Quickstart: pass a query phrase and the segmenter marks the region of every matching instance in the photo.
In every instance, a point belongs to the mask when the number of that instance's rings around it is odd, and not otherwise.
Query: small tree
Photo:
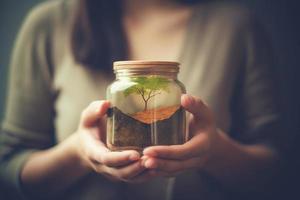
[[[125,97],[133,93],[140,94],[144,102],[144,111],[147,110],[148,105],[148,101],[153,97],[161,93],[161,91],[167,91],[168,93],[168,86],[169,80],[165,78],[153,76],[149,76],[151,77],[134,77],[132,81],[136,83],[136,84],[124,90],[124,93]]]

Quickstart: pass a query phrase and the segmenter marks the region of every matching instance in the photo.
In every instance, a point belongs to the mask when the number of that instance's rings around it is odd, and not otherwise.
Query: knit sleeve
[[[286,139],[290,136],[284,134],[283,128],[284,126],[282,115],[282,110],[280,107],[279,97],[281,93],[279,87],[276,77],[276,67],[274,63],[274,59],[270,43],[270,39],[261,25],[251,16],[244,20],[239,30],[241,37],[241,44],[240,48],[243,53],[243,57],[236,86],[235,93],[233,97],[231,106],[232,110],[234,123],[232,129],[232,133],[237,135],[233,136],[243,143],[251,144],[258,143],[263,143],[268,145],[276,150],[282,150],[288,144]]]
[[[55,96],[52,87],[52,79],[53,69],[51,61],[51,32],[53,29],[53,24],[50,17],[53,13],[53,6],[49,6],[47,2],[34,8],[26,18],[22,26],[15,43],[11,59],[9,71],[9,84],[6,105],[6,110],[1,128],[0,139],[0,180],[14,193],[21,193],[20,172],[26,160],[31,153],[37,150],[48,148],[54,144],[54,128],[53,124],[54,114],[53,103]]]

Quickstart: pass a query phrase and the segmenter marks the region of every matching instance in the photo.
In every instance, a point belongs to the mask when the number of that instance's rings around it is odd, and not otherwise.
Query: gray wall
[[[27,12],[36,4],[43,0],[1,0],[0,5],[0,63],[0,120],[2,119],[4,110],[5,92],[6,88],[7,76],[7,68],[13,43],[17,33]]]

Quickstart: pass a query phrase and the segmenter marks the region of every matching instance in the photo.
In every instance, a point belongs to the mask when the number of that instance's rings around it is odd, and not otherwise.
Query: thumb
[[[184,108],[189,112],[193,114],[194,117],[199,119],[202,118],[203,118],[203,111],[207,110],[206,106],[201,99],[198,98],[190,95],[184,94],[181,97],[181,103]]]
[[[100,119],[104,116],[110,105],[110,102],[105,100],[100,100],[102,101],[95,101],[91,103],[90,104],[82,113],[81,116],[81,125],[87,127],[94,125]]]
[[[203,122],[209,123],[214,121],[212,112],[209,108],[201,99],[190,95],[185,94],[181,96],[181,103],[182,105],[185,109],[186,110],[191,113],[196,121],[200,120]]]
[[[214,128],[216,126],[212,111],[209,108],[202,100],[196,97],[190,95],[186,95],[186,94],[181,96],[181,103],[185,110],[186,110],[192,114],[192,117],[190,123],[190,131],[194,132],[195,131],[201,129],[201,130]]]

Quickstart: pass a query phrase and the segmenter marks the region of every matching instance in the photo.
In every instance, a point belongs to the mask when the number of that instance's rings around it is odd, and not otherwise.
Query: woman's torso
[[[179,79],[187,87],[187,93],[200,97],[209,105],[216,115],[218,127],[228,132],[231,126],[231,120],[230,105],[237,73],[240,63],[241,52],[239,52],[236,40],[236,18],[243,13],[230,14],[233,8],[210,4],[197,5],[192,18],[189,22],[181,53],[178,59],[181,63]],[[81,111],[93,100],[105,99],[106,87],[115,79],[111,73],[90,70],[75,63],[71,55],[69,41],[72,15],[77,1],[46,2],[44,7],[48,7],[49,17],[53,17],[53,13],[56,13],[56,26],[51,36],[53,41],[54,69],[52,86],[56,97],[54,103],[55,114],[54,125],[57,142],[60,142],[73,133],[77,128]],[[174,193],[179,195],[193,193],[202,196],[206,195],[208,199],[221,199],[222,195],[208,184],[210,177],[196,173],[188,173],[176,179],[161,178],[147,183],[136,185],[130,185],[123,183],[112,183],[100,175],[92,174],[80,181],[77,185],[64,195],[66,199],[120,199],[126,196],[131,199],[164,199]],[[180,187],[184,193],[179,193]]]

